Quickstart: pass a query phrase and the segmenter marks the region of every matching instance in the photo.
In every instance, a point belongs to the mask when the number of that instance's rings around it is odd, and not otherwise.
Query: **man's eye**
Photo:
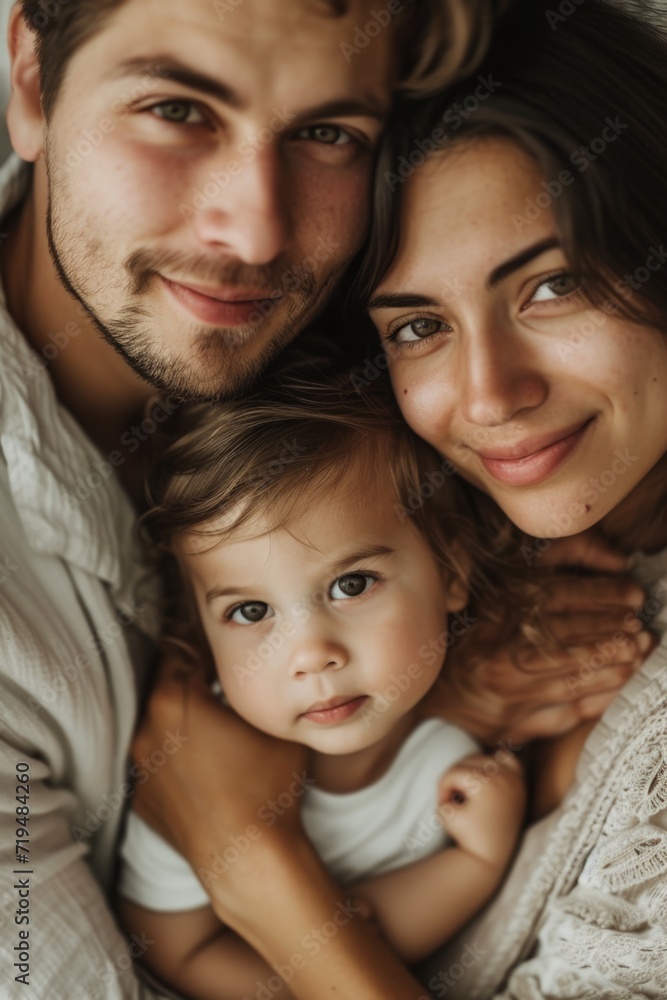
[[[442,329],[443,325],[442,321],[429,318],[418,318],[407,323],[393,331],[388,338],[395,343],[410,343],[422,340],[437,333]]]
[[[367,591],[376,581],[378,578],[370,574],[358,573],[344,575],[335,580],[331,587],[330,596],[334,599],[344,599],[359,596]]]
[[[186,101],[168,101],[152,106],[149,110],[158,117],[168,122],[176,124],[205,124],[206,120],[197,107],[192,102]]]
[[[351,135],[345,130],[340,127],[331,125],[321,125],[319,126],[311,126],[303,129],[297,133],[297,138],[304,138],[314,140],[320,143],[330,145],[345,145],[354,141]]]
[[[270,606],[263,602],[248,602],[236,607],[229,616],[229,619],[239,624],[251,624],[261,621],[265,618],[270,616]]]

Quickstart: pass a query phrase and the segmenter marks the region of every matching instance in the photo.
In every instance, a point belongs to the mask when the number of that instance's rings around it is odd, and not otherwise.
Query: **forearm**
[[[502,879],[504,866],[492,863],[458,847],[451,847],[416,863],[355,885],[354,892],[370,902],[377,922],[384,935],[405,962],[414,963],[429,955],[462,928],[491,897]]]
[[[149,939],[153,946],[138,958],[160,982],[186,996],[204,1000],[237,1000],[243,996],[255,996],[261,984],[280,1000],[293,1000],[288,988],[265,961],[233,931],[222,925],[210,907],[184,911],[154,911],[121,898],[117,904],[118,915],[132,941]]]
[[[339,889],[334,885],[310,846],[304,841],[285,843],[284,838],[267,834],[218,880],[209,886],[218,917],[231,926],[280,974],[293,969],[289,987],[296,1000],[333,997],[337,1000],[426,1000],[424,992],[400,962],[369,928],[347,891]]]

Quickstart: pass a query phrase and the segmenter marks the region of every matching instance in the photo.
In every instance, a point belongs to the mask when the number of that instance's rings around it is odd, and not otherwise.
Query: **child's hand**
[[[466,758],[443,775],[438,787],[439,819],[444,829],[462,849],[494,865],[505,866],[511,857],[524,816],[526,805],[526,790],[521,766],[517,760],[507,755],[507,761],[500,763],[494,757],[478,754]]]

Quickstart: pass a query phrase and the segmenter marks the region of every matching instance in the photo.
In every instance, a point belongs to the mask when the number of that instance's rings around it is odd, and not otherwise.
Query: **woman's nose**
[[[460,383],[462,398],[462,414],[468,423],[486,427],[499,426],[517,417],[521,412],[539,407],[545,400],[548,394],[548,383],[539,370],[530,354],[524,351],[519,343],[501,330],[487,332],[467,348],[464,373]]]

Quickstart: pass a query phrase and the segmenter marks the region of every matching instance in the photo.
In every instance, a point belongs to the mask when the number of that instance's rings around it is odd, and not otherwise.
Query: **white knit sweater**
[[[575,783],[560,808],[527,831],[521,850],[499,896],[484,913],[426,967],[422,975],[433,996],[457,1000],[660,1000],[667,997],[667,669],[667,551],[652,557],[636,557],[636,575],[651,594],[644,611],[652,615],[651,627],[663,635],[661,644],[613,702],[591,734],[579,761]]]

